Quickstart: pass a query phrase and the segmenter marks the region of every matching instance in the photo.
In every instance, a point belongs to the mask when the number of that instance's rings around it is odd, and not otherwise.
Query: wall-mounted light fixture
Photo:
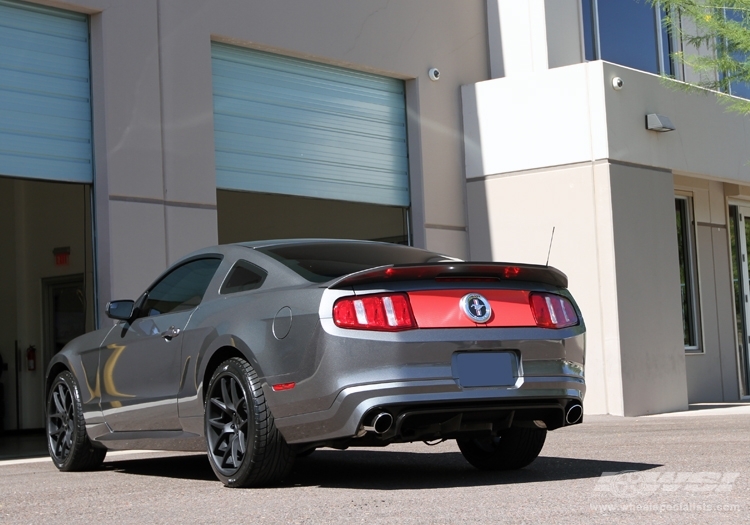
[[[646,129],[659,132],[665,132],[672,131],[676,129],[669,118],[663,115],[655,114],[646,114]]]

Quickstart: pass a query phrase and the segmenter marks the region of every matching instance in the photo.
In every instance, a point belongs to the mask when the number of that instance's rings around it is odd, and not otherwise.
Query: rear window
[[[419,264],[450,261],[457,261],[457,259],[420,249],[395,244],[325,242],[310,244],[295,244],[258,248],[258,250],[280,262],[304,278],[312,282],[326,282],[356,272],[384,265]]]

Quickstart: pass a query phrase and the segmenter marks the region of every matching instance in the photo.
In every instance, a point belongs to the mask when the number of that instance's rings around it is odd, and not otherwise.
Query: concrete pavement
[[[217,482],[203,454],[131,453],[110,455],[101,471],[86,473],[58,473],[49,461],[0,462],[0,523],[103,522],[132,523],[214,523],[220,520],[247,523],[592,523],[750,523],[750,413],[731,413],[736,407],[725,407],[717,413],[697,415],[699,411],[659,417],[622,418],[590,415],[582,425],[550,432],[540,458],[526,469],[512,472],[487,473],[475,470],[464,461],[453,441],[429,447],[421,443],[393,446],[383,449],[320,450],[298,462],[290,479],[283,486],[264,489],[231,490]]]

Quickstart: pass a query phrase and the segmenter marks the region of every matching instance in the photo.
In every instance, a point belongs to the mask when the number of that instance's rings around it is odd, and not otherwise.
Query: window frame
[[[691,314],[692,321],[689,327],[692,337],[693,344],[685,344],[684,337],[685,320],[683,313],[683,304],[681,291],[681,314],[683,325],[683,341],[685,354],[705,354],[705,346],[702,339],[703,334],[702,325],[702,314],[700,306],[700,291],[698,275],[697,249],[693,205],[693,196],[691,192],[675,192],[674,200],[681,203],[685,223],[682,224],[683,240],[683,252],[685,256],[686,270],[685,268],[688,307]],[[678,266],[683,263],[679,260],[679,251],[678,250]],[[677,241],[679,246],[680,240],[678,236]]]

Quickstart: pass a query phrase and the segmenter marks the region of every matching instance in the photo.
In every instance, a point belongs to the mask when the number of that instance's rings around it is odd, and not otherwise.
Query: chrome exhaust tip
[[[391,427],[393,423],[393,417],[390,413],[386,412],[380,412],[375,415],[371,420],[369,425],[364,425],[363,428],[366,431],[370,432],[374,432],[378,434],[382,434],[388,431]]]
[[[568,425],[572,425],[578,423],[581,419],[583,415],[583,409],[581,405],[577,403],[570,405],[566,412],[565,420]]]

